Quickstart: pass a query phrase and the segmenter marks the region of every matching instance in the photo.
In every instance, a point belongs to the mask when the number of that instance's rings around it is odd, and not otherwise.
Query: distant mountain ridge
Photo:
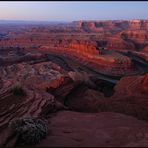
[[[84,20],[68,21],[42,21],[32,20],[34,21],[28,20],[0,20],[0,25],[6,24],[7,25],[65,25],[63,26],[67,25],[75,27],[85,27],[83,26],[92,27],[96,27],[96,28],[104,26],[117,26],[115,27],[120,26],[122,26],[124,23],[124,27],[126,25],[131,25],[132,23],[132,26],[135,25],[139,26],[140,25],[146,24],[145,28],[146,26],[147,28],[148,20],[136,19],[138,20],[132,19],[134,20]]]
[[[148,25],[148,20],[140,20],[136,19],[138,20],[96,20],[92,21],[88,20],[89,21],[85,20],[87,21],[80,20],[82,21],[73,21],[72,23],[73,27],[81,28],[87,30],[93,30],[97,31],[98,29],[102,29],[102,28],[111,30],[112,29],[126,29],[130,28],[135,29],[146,29],[147,31]]]

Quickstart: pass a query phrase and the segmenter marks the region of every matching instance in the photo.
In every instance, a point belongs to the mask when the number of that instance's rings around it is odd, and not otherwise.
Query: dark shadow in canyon
[[[88,83],[84,82],[73,82],[71,79],[67,78],[66,78],[62,85],[57,88],[48,88],[45,90],[49,93],[50,93],[55,96],[55,98],[59,101],[64,105],[68,107],[70,111],[71,110],[81,112],[97,112],[99,111],[95,108],[93,108],[93,104],[99,99],[104,99],[108,100],[114,93],[114,88],[115,84],[104,80],[91,78],[92,83],[96,85],[89,85]]]

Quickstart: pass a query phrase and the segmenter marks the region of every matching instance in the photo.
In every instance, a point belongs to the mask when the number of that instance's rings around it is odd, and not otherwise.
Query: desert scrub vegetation
[[[48,125],[46,120],[45,119],[35,118],[27,117],[29,118],[23,118],[13,119],[9,124],[9,128],[11,128],[13,132],[17,135],[17,140],[16,145],[20,145],[35,144],[39,143],[39,142],[47,136],[48,129]]]
[[[14,86],[10,89],[10,91],[14,96],[25,96],[26,94],[26,93],[23,88],[19,85],[16,85]]]

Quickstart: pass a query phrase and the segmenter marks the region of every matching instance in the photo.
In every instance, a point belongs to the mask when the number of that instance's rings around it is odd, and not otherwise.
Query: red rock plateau
[[[24,117],[45,119],[49,121],[47,125],[49,129],[47,137],[37,144],[30,146],[44,146],[48,147],[59,146],[65,147],[66,146],[117,146],[121,147],[136,146],[148,146],[148,78],[148,37],[147,33],[148,29],[148,20],[127,20],[119,21],[78,21],[67,24],[59,24],[53,25],[47,24],[35,25],[1,25],[0,32],[0,146],[10,147],[19,145],[18,140],[21,136],[13,132],[10,126],[11,121]]]

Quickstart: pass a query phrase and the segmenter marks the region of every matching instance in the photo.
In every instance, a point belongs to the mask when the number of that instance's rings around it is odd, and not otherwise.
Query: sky
[[[132,1],[131,2],[119,1],[80,1],[82,2],[74,1],[70,2],[66,1],[55,1],[57,2],[51,1],[20,1],[0,1],[0,20],[17,20],[48,21],[66,21],[87,20],[118,20],[139,19],[148,19],[148,2],[146,1],[141,1],[136,2]]]

